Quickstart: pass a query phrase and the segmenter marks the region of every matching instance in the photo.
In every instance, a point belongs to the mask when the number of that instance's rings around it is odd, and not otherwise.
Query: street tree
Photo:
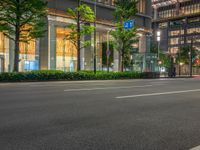
[[[157,60],[161,62],[161,64],[158,64],[163,67],[170,68],[171,64],[171,60],[170,55],[164,52],[162,52],[164,51],[157,46],[159,45],[156,43],[151,43],[150,52],[156,54],[156,56],[158,52],[158,48],[159,48],[159,60]]]
[[[114,57],[114,42],[113,41],[109,41],[109,45],[108,46],[107,42],[103,42],[102,45],[102,64],[103,66],[107,66],[107,64],[109,68],[112,64],[114,60],[113,55]],[[109,48],[109,52],[107,51]],[[109,54],[109,58],[108,56]]]
[[[78,7],[74,8],[75,9],[69,8],[67,8],[67,14],[74,18],[75,23],[70,23],[67,27],[71,30],[69,34],[66,35],[66,40],[68,40],[76,47],[77,51],[77,69],[79,72],[81,68],[80,57],[80,52],[82,48],[87,46],[91,45],[91,40],[80,40],[87,36],[90,36],[93,31],[94,31],[94,26],[90,24],[93,23],[95,19],[95,16],[93,11],[88,5],[84,4],[80,4],[80,1],[78,0]]]
[[[18,73],[19,69],[19,62],[20,42],[28,43],[30,41],[37,38],[42,37],[45,31],[45,18],[47,15],[47,3],[42,0],[1,0],[0,3],[0,32],[3,32],[4,35],[15,43],[14,48],[14,67],[13,71]]]
[[[114,15],[116,19],[116,29],[110,33],[113,36],[115,44],[115,48],[119,53],[119,70],[123,72],[124,68],[124,65],[128,62],[124,60],[127,58],[130,58],[126,56],[129,55],[130,55],[130,51],[131,51],[133,47],[132,46],[136,41],[137,43],[136,34],[136,28],[128,29],[124,29],[124,22],[129,20],[133,19],[137,12],[137,0],[116,0],[115,3],[116,8],[114,14]]]
[[[184,46],[180,48],[180,56],[177,52],[177,58],[176,61],[178,65],[180,63],[189,64],[189,54],[191,47],[192,46]],[[192,59],[193,63],[196,57],[197,58],[199,54],[199,52],[194,46],[192,49]]]

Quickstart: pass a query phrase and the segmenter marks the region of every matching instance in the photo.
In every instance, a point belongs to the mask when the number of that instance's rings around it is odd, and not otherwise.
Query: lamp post
[[[77,37],[77,45],[78,49],[77,47],[78,51],[78,59],[77,63],[78,61],[77,65],[77,69],[79,72],[81,68],[80,65],[80,51],[81,43],[80,38],[80,34],[79,34],[81,29],[80,22],[80,11],[77,11],[77,34],[78,32]],[[78,8],[79,8],[81,4],[81,0],[78,0],[78,4],[77,2]]]
[[[94,72],[96,75],[96,18],[97,12],[96,14],[97,10],[97,4],[96,0],[94,0],[94,12],[95,16],[94,23]]]
[[[189,62],[190,74],[189,74],[191,78],[192,76],[192,56],[193,42],[193,37],[191,40],[191,45],[189,53]]]
[[[107,60],[107,72],[109,72],[109,62],[110,53],[110,49],[109,45],[110,47],[109,39],[109,35],[111,30],[108,30],[107,33],[107,48],[106,52]]]
[[[190,77],[192,77],[192,70],[193,72],[192,63],[192,53],[194,42],[193,38],[194,40],[194,34],[196,37],[196,32],[193,32],[193,35],[191,39],[191,44],[189,54],[189,61],[190,73]]]
[[[112,27],[111,29],[107,31],[107,48],[106,52],[107,60],[107,72],[109,72],[109,62],[110,64],[109,59],[111,54],[110,47],[110,33],[113,29]]]
[[[158,57],[157,55],[158,61],[160,59],[159,56],[160,43],[161,37],[161,32],[159,31],[157,31],[157,36],[158,48],[157,53]]]
[[[183,62],[179,62],[180,71],[179,69],[180,72],[178,73],[180,74],[179,77],[183,72],[181,70],[181,69],[184,64]]]
[[[181,75],[181,66],[180,62],[181,58],[181,27],[180,25],[179,36],[179,42],[178,40],[179,44],[179,52],[178,50],[179,63],[178,62],[179,66],[179,78]]]

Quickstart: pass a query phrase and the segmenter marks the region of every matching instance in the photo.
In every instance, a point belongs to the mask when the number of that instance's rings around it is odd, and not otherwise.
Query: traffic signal
[[[199,63],[199,59],[197,57],[194,61],[194,64],[198,65]]]

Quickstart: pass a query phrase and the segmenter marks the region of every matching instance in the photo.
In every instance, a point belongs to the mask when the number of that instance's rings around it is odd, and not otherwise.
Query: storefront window
[[[74,44],[68,40],[66,40],[66,36],[69,35],[70,31],[70,29],[58,27],[57,29],[56,27],[56,69],[59,70],[68,71],[72,72],[78,70],[76,69],[77,59],[77,50]]]
[[[3,33],[0,32],[0,55],[4,53],[4,37]]]
[[[39,68],[39,59],[38,61],[39,56],[37,55],[39,55],[36,51],[36,40],[32,40],[26,43],[21,42],[20,45],[20,51],[19,60],[20,58],[19,69],[21,71],[25,71],[38,70]]]

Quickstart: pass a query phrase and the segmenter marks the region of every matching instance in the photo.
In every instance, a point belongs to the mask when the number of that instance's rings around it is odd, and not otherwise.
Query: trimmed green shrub
[[[111,73],[103,72],[98,72],[95,74],[91,71],[72,72],[68,72],[49,70],[47,71],[44,70],[40,71],[36,71],[21,73],[1,73],[0,76],[0,81],[7,82],[14,82],[33,81],[53,81],[66,80],[70,81],[77,80],[108,80],[127,79],[131,79],[150,78],[159,78],[159,73],[151,72],[146,73],[130,72],[109,72]]]

